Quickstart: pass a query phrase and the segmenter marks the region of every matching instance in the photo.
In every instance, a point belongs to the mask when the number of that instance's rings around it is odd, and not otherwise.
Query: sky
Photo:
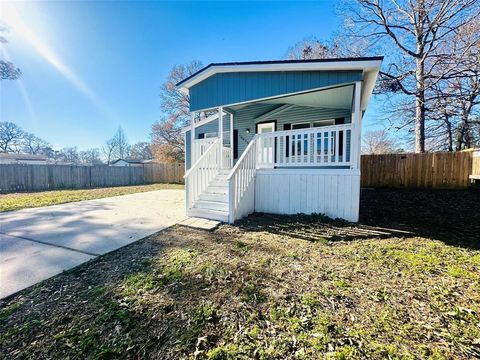
[[[207,65],[212,62],[267,60],[284,59],[289,47],[307,37],[313,36],[327,40],[343,21],[335,12],[336,0],[308,2],[165,2],[56,1],[14,2],[0,0],[0,18],[12,25],[5,35],[9,42],[2,46],[2,57],[6,57],[22,70],[22,79],[14,81],[1,81],[0,86],[0,121],[11,121],[51,143],[55,149],[76,146],[80,149],[99,147],[121,126],[125,132],[131,144],[149,139],[151,125],[161,117],[159,93],[163,82],[172,66],[198,60]],[[364,127],[375,127],[373,114],[378,105],[373,102],[364,117]]]

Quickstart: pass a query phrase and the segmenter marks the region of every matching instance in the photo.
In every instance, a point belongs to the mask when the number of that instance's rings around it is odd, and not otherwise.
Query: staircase
[[[191,216],[205,218],[225,222],[229,222],[228,185],[227,177],[230,170],[220,170],[218,174],[214,178],[208,185],[206,189],[200,194],[198,200],[194,201],[193,206],[188,211],[188,215]]]

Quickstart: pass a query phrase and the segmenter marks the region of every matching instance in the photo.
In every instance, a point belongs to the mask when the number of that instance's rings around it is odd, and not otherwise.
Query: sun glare
[[[81,79],[65,64],[59,58],[29,27],[24,19],[20,15],[14,5],[10,2],[0,0],[0,19],[9,27],[11,31],[15,33],[27,43],[47,61],[54,67],[79,90],[91,99],[97,106],[101,107],[104,111],[108,111],[104,104],[101,104],[98,98],[95,94],[82,79]]]

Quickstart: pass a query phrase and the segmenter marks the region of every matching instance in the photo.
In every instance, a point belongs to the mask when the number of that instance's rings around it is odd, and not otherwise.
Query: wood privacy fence
[[[458,189],[468,187],[470,182],[469,177],[472,172],[472,152],[444,152],[417,154],[396,154],[374,155],[361,155],[361,187],[367,187],[415,188],[447,188]]]
[[[159,182],[183,183],[183,164],[147,164],[137,167],[91,166],[45,165],[0,164],[0,193],[14,192],[19,191],[35,191],[61,189],[71,189],[118,186],[131,185],[138,185]]]
[[[149,163],[144,165],[144,175],[146,183],[184,183],[183,177],[185,173],[185,166],[183,163],[171,164],[153,163]]]

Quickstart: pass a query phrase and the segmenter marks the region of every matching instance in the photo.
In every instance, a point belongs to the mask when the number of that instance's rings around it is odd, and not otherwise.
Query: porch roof
[[[362,108],[365,108],[374,85],[383,57],[323,59],[313,60],[292,60],[227,63],[217,63],[211,64],[177,84],[181,90],[189,94],[190,98],[190,110],[195,111],[211,109],[220,106],[229,106],[254,101],[272,99],[286,95],[299,94],[315,90],[331,88],[360,81],[364,82],[362,94]]]

